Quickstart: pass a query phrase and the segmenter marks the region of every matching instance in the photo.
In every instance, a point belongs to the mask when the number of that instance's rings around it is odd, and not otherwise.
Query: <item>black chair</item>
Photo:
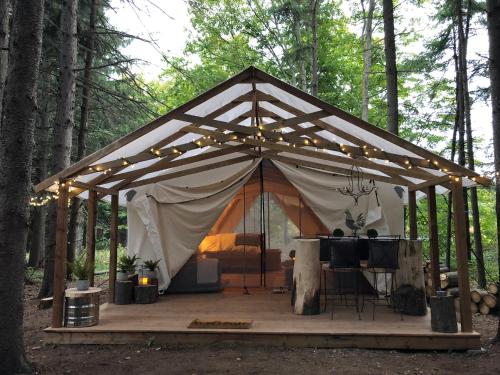
[[[385,289],[385,298],[390,306],[391,302],[388,300],[394,296],[394,292],[397,287],[394,275],[399,267],[399,236],[391,236],[393,237],[388,237],[373,239],[369,239],[369,244],[367,268],[368,271],[373,273],[373,285],[377,300],[379,299],[378,284],[378,274],[383,273],[384,275]],[[390,290],[388,294],[387,276],[389,273],[391,275]],[[375,319],[375,308],[376,304],[376,300],[373,305],[373,319]]]
[[[358,278],[361,270],[360,265],[360,257],[357,244],[358,240],[357,238],[332,238],[330,244],[331,255],[330,260],[330,268],[333,272],[332,282],[334,283],[333,288],[335,291],[335,282],[337,279],[339,283],[338,288],[338,294],[342,296],[347,294],[341,285],[342,275],[336,278],[336,273],[354,273],[354,288],[356,312],[358,313],[359,319],[361,319],[359,306],[358,289]],[[332,307],[332,320],[333,318],[333,305]],[[326,306],[326,299],[325,301],[325,308]]]

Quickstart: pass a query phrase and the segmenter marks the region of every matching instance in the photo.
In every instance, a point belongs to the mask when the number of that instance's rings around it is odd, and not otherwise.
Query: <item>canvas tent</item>
[[[463,196],[462,187],[477,183],[488,185],[490,181],[474,172],[351,115],[253,67],[249,68],[157,119],[99,150],[38,184],[34,190],[56,193],[58,197],[58,228],[56,241],[53,328],[61,325],[66,243],[67,199],[76,196],[88,198],[89,214],[94,216],[96,200],[111,196],[113,211],[110,276],[113,281],[116,269],[117,204],[125,204],[133,189],[137,198],[129,198],[136,215],[129,220],[143,226],[142,237],[147,233],[151,243],[163,245],[179,235],[176,228],[180,221],[171,217],[166,221],[164,213],[169,212],[187,221],[188,213],[194,214],[202,201],[210,215],[204,220],[189,223],[194,231],[207,232],[247,179],[260,160],[270,160],[300,194],[307,205],[328,229],[334,228],[339,217],[331,214],[334,194],[323,195],[322,191],[333,188],[349,175],[353,167],[359,168],[365,179],[373,180],[384,192],[383,184],[403,187],[409,203],[410,238],[416,238],[416,192],[423,191],[435,196],[436,189],[451,189],[454,195],[457,255],[462,299],[466,302],[468,281],[465,248],[465,213],[460,209]],[[169,263],[170,270],[164,269],[166,281],[178,268],[199,239],[189,234],[176,252],[183,255]],[[87,243],[91,262],[93,258],[93,237],[95,220],[88,220]],[[382,202],[382,223],[393,231],[397,216],[385,215]],[[431,241],[432,258],[436,262],[437,242]],[[436,238],[435,227],[431,227],[431,238]],[[373,208],[373,201],[359,206]],[[469,320],[464,309],[461,321]],[[111,298],[115,290],[110,282]],[[391,207],[392,197],[385,208]],[[471,329],[466,321],[465,329]],[[156,204],[146,203],[155,200]]]
[[[212,234],[211,239],[231,238],[234,246],[234,235],[222,237],[212,235],[233,233],[244,214],[241,199],[237,199],[237,195],[242,193],[244,185],[249,207],[260,194],[259,181],[248,183],[262,159],[258,158],[253,161],[246,161],[221,167],[216,173],[207,172],[166,181],[139,188],[128,192],[127,212],[129,237],[128,252],[139,256],[143,259],[160,259],[160,287],[166,289],[171,279],[197,250],[207,234]],[[355,218],[360,214],[366,219],[362,230],[375,229],[381,234],[403,235],[403,198],[392,185],[378,182],[376,191],[369,195],[361,197],[357,206],[352,198],[334,190],[346,184],[345,177],[307,169],[298,168],[279,162],[273,162],[277,171],[269,165],[263,173],[263,192],[272,192],[289,217],[293,217],[294,210],[284,200],[296,197],[298,192],[309,210],[303,209],[299,213],[302,217],[293,221],[302,228],[301,222],[305,222],[302,234],[312,236],[319,234],[331,233],[333,229],[340,228],[350,235],[351,229],[346,226],[345,211],[349,210]],[[206,244],[202,251],[221,249],[221,244]],[[249,232],[260,232],[260,228],[252,227]],[[231,247],[229,243],[223,247]]]

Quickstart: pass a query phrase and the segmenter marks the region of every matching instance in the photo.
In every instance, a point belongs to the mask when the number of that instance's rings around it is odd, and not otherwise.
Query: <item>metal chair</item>
[[[361,271],[360,264],[360,257],[357,245],[358,238],[332,238],[330,244],[331,253],[330,262],[330,268],[333,272],[332,282],[333,284],[333,289],[335,289],[335,285],[336,273],[354,273],[354,284],[355,304],[359,319],[361,319],[358,294],[358,282],[359,272]],[[339,284],[338,291],[341,296],[345,294],[345,290],[343,291],[342,285],[340,285],[342,278],[338,277]],[[332,307],[332,320],[333,318],[333,305]]]
[[[389,305],[392,303],[388,300],[392,298],[397,287],[394,275],[399,267],[399,237],[370,239],[369,244],[367,268],[368,271],[373,273],[373,286],[375,290],[376,300],[373,304],[373,321],[375,318],[375,308],[379,299],[378,284],[378,274],[384,273],[385,291],[385,298]],[[390,290],[388,294],[387,276],[389,273],[391,275]],[[393,303],[391,304],[395,307]]]

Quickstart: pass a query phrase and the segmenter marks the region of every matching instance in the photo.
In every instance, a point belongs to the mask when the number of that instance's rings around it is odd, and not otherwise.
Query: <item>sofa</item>
[[[169,293],[190,293],[213,292],[218,292],[224,290],[221,279],[221,266],[219,260],[215,259],[208,259],[193,255],[188,261],[173,278],[166,292]]]

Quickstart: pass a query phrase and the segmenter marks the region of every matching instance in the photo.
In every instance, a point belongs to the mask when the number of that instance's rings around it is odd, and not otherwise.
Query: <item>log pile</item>
[[[470,306],[472,313],[479,313],[483,315],[487,315],[499,308],[499,285],[495,283],[490,283],[485,290],[477,288],[473,288],[471,291],[471,299]],[[447,267],[440,267],[440,284],[439,288],[446,291],[448,295],[454,296],[454,302],[457,313],[460,311],[460,306],[458,282],[457,272],[455,271],[450,272]],[[428,298],[432,297],[433,288],[432,271],[430,262],[424,265],[424,273],[426,296]]]

